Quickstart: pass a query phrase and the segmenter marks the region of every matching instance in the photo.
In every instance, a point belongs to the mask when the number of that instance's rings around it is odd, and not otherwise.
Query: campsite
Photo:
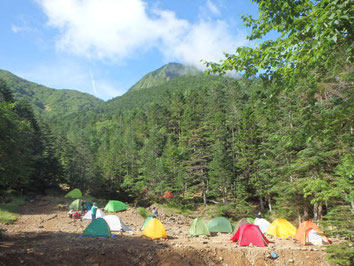
[[[159,210],[160,219],[166,230],[167,238],[154,239],[142,236],[141,227],[145,220],[138,212],[136,208],[129,207],[124,211],[113,213],[114,217],[118,217],[134,232],[112,232],[116,236],[107,238],[81,238],[85,229],[91,221],[87,220],[71,219],[67,217],[67,209],[57,208],[59,202],[63,202],[63,198],[50,196],[37,199],[21,207],[21,214],[15,223],[3,226],[6,230],[6,240],[1,242],[0,265],[231,265],[328,265],[324,246],[304,245],[294,239],[283,239],[266,235],[271,242],[267,247],[245,246],[238,246],[230,240],[232,233],[208,233],[203,232],[198,236],[193,236],[187,232],[191,229],[194,218],[166,211],[161,207],[152,205],[149,210],[155,207]],[[275,260],[268,256],[275,251],[279,257]],[[218,224],[212,220],[212,225]],[[112,216],[111,212],[106,216]]]
[[[15,0],[1,1],[0,16],[0,182],[0,265],[53,265],[82,266],[131,265],[167,266],[300,265],[310,266],[354,265],[354,33],[353,0],[167,0]]]

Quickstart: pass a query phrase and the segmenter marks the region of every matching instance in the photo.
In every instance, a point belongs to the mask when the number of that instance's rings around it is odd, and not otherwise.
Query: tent
[[[106,221],[102,218],[98,218],[91,222],[84,231],[83,234],[83,236],[87,236],[104,237],[111,237],[111,234],[110,229]]]
[[[104,209],[107,212],[117,212],[122,211],[127,209],[126,204],[120,201],[116,200],[110,200],[107,204]]]
[[[97,209],[96,215],[96,219],[98,218],[102,218],[106,215],[104,213],[101,209]],[[92,212],[91,210],[87,212],[82,219],[85,220],[92,220]]]
[[[142,234],[153,239],[162,238],[167,238],[167,235],[164,227],[160,220],[156,218],[152,218],[146,225]]]
[[[132,231],[118,216],[114,215],[105,215],[103,218],[107,223],[110,229],[110,231],[118,231],[125,232]]]
[[[263,234],[260,229],[259,226],[249,223],[241,225],[235,234],[230,240],[237,243],[240,246],[247,246],[251,244],[251,243],[255,246],[262,247],[266,247],[270,242]]]
[[[300,225],[294,238],[301,242],[300,243],[304,245],[308,244],[317,245],[325,245],[331,243],[328,239],[319,228],[316,224],[310,221],[305,221]]]
[[[227,218],[223,217],[218,217],[213,219],[208,222],[207,226],[210,232],[217,232],[232,233],[233,229],[233,227]]]
[[[65,198],[69,198],[78,199],[82,198],[82,192],[78,189],[76,188],[72,190],[65,195]]]
[[[77,199],[75,200],[70,204],[68,208],[70,209],[68,210],[72,209],[77,210],[81,210],[81,204],[82,200],[81,199]],[[91,206],[89,202],[88,201],[84,201],[86,202],[86,209],[89,210],[91,209]]]
[[[163,198],[172,198],[175,196],[171,193],[173,192],[168,192],[170,191],[166,192],[165,193],[163,196]]]
[[[255,220],[256,219],[248,217],[247,219],[249,222],[250,223],[254,224]]]
[[[206,235],[210,235],[210,232],[207,226],[203,220],[202,218],[195,218],[192,223],[188,232],[189,234],[193,236]]]
[[[273,222],[269,227],[269,228],[266,233],[266,234],[275,236],[283,238],[292,237],[294,237],[296,234],[296,228],[289,222],[285,219],[280,218],[273,221]]]
[[[233,234],[235,234],[241,225],[245,224],[250,223],[248,219],[249,218],[243,218],[239,220],[234,229]]]
[[[154,216],[148,216],[145,220],[143,225],[142,226],[140,230],[143,231],[144,230],[146,225],[153,217]]]
[[[263,234],[267,232],[269,228],[270,224],[268,221],[262,218],[256,218],[254,222],[254,224],[259,226],[261,231],[262,231]]]

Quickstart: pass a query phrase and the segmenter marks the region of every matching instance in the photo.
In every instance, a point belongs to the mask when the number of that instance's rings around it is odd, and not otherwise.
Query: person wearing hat
[[[259,213],[254,217],[257,218],[262,218],[262,213],[261,212],[257,212]]]
[[[93,203],[93,205],[91,209],[92,217],[92,221],[96,219],[96,215],[98,207],[97,208],[96,203]]]

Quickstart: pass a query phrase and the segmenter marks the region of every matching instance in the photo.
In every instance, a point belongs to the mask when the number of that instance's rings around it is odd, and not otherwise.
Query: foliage
[[[147,209],[142,207],[138,207],[137,210],[140,215],[144,218],[146,218],[151,215]]]
[[[21,206],[24,205],[25,201],[23,197],[15,196],[10,196],[12,197],[8,198],[7,203],[0,203],[0,222],[3,223],[13,223],[16,219],[18,215],[18,211]]]

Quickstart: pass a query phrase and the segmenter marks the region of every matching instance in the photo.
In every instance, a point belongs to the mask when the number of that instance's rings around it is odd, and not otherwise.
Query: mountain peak
[[[129,91],[135,91],[160,85],[176,77],[185,75],[188,76],[203,75],[203,72],[199,70],[193,66],[189,65],[185,65],[178,63],[169,63],[156,70],[149,73],[145,75],[145,76],[129,89]]]

